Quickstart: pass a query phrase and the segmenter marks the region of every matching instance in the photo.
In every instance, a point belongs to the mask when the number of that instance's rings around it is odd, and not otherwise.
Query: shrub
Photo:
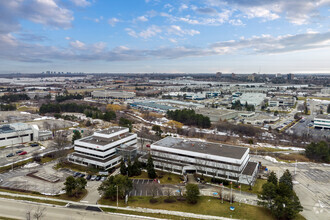
[[[172,203],[176,202],[176,199],[174,198],[168,198],[164,199],[164,202],[167,203]]]
[[[148,201],[152,204],[159,202],[158,201],[158,199],[154,198],[152,198]]]

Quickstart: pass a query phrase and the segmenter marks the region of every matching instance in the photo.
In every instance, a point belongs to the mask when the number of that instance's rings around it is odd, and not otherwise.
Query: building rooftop
[[[256,162],[252,162],[250,160],[244,169],[242,173],[244,175],[246,175],[251,176],[253,173],[255,169],[258,164]]]
[[[138,105],[152,108],[156,109],[165,110],[165,111],[170,110],[176,109],[177,108],[165,105],[158,104],[154,102],[135,102],[130,105],[134,105],[138,106]]]
[[[78,140],[81,142],[88,143],[96,145],[104,146],[111,143],[127,137],[134,134],[130,133],[125,133],[123,134],[109,138],[105,138],[97,136],[91,136],[81,139]]]
[[[108,129],[100,131],[95,132],[97,133],[104,134],[111,134],[122,130],[126,130],[127,128],[115,126],[116,127],[112,127]]]
[[[321,115],[317,115],[315,118],[325,119],[330,120],[330,115],[320,114]]]
[[[237,159],[241,159],[248,149],[249,148],[221,144],[208,142],[203,142],[193,141],[184,139],[169,137],[167,137],[151,145],[157,145],[163,147],[178,149],[188,151],[197,152],[205,154],[213,155]]]
[[[0,127],[0,134],[3,133],[10,133],[14,131],[15,130],[8,125],[4,125]]]

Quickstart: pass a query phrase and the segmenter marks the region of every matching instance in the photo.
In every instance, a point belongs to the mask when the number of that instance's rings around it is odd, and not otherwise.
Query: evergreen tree
[[[127,168],[127,172],[129,177],[132,177],[134,174],[133,173],[131,161],[132,160],[128,159]]]
[[[120,173],[125,176],[126,174],[127,176],[127,169],[125,163],[123,159],[121,159],[120,168]]]
[[[78,130],[74,130],[73,133],[74,133],[72,139],[72,144],[74,144],[74,141],[82,138],[81,134]]]
[[[66,192],[66,193],[68,196],[72,196],[74,191],[76,188],[76,182],[74,177],[72,176],[70,176],[66,178],[66,182],[64,183],[65,187],[64,188]]]
[[[274,171],[272,171],[268,177],[267,181],[272,183],[276,186],[277,186],[278,180],[278,179]]]
[[[147,167],[148,177],[152,179],[156,178],[157,177],[154,167],[153,161],[151,156],[149,154],[149,157],[147,163]]]
[[[293,190],[292,176],[290,172],[288,171],[290,170],[286,170],[283,174],[279,181],[279,183],[283,183],[287,185],[290,189],[291,190]]]
[[[186,187],[186,196],[188,203],[195,204],[197,203],[199,194],[200,194],[198,185],[194,184],[187,184]]]

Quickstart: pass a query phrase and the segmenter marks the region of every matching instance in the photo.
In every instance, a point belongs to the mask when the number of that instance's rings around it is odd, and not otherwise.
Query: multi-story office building
[[[249,161],[250,160],[249,153],[249,148],[219,144],[215,143],[193,141],[184,139],[169,137],[166,138],[154,143],[150,147],[150,154],[154,161],[155,169],[162,170],[174,173],[181,174],[191,173],[204,174],[202,175],[238,182],[244,184],[249,184],[253,183],[256,177],[258,169],[257,163]],[[139,159],[143,162],[147,162],[148,154]]]
[[[75,141],[74,144],[74,152],[68,156],[68,160],[74,163],[86,166],[94,166],[94,167],[106,170],[116,166],[120,161],[123,157],[125,160],[132,159],[136,156],[137,152],[137,135],[129,132],[129,128],[117,127],[112,127],[105,130],[94,132],[93,136],[89,136]]]
[[[317,128],[325,128],[330,129],[330,115],[316,115],[318,116],[314,117],[314,127]]]
[[[36,125],[32,125],[21,123],[12,123],[14,124],[10,124],[2,125],[0,128],[0,147],[4,146],[8,146],[14,144],[19,144],[38,140],[39,130],[38,126]]]

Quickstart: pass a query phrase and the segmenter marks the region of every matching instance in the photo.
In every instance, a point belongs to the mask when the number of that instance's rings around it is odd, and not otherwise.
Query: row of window
[[[4,138],[0,138],[0,140],[7,140],[5,139],[9,140],[7,139],[12,139],[24,137],[29,136],[29,134],[23,134],[25,135],[16,136],[12,136]]]

